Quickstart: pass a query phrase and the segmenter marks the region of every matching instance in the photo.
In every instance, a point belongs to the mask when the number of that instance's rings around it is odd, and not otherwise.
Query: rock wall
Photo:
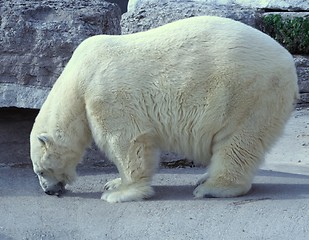
[[[127,12],[127,10],[128,0],[106,0],[107,2],[116,3],[120,8],[122,13]]]
[[[4,1],[0,7],[0,102],[0,107],[8,107],[12,106],[24,108],[40,108],[53,84],[62,71],[78,44],[88,37],[97,34],[121,34],[120,25],[121,12],[118,5],[99,0],[81,1],[60,0],[36,1],[26,1],[18,0],[16,1]]]
[[[253,8],[259,8],[276,9],[293,11],[302,10],[309,10],[308,4],[307,0],[186,0],[186,2],[201,3],[206,3],[209,5],[236,5],[248,7]],[[128,12],[131,12],[144,5],[153,3],[158,4],[158,3],[165,4],[169,2],[179,3],[184,1],[182,0],[129,0],[128,5]]]
[[[307,55],[294,55],[295,62],[297,69],[298,78],[298,82],[300,94],[300,104],[309,104],[309,56]]]
[[[169,1],[160,1],[149,3],[147,1],[143,4],[141,3],[137,5],[139,7],[122,15],[121,26],[122,34],[128,34],[147,30],[181,19],[196,16],[207,15],[211,15],[231,18],[235,20],[240,21],[252,26],[256,25],[256,10],[246,7],[240,7],[236,5],[215,5],[197,1],[175,0]]]

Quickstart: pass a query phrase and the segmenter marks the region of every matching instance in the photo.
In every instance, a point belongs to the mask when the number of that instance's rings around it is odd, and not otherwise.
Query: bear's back
[[[294,63],[290,54],[277,42],[265,34],[244,24],[228,19],[210,16],[201,16],[177,21],[149,31],[127,35],[117,36],[95,36],[85,41],[79,48],[83,50],[78,55],[86,61],[88,56],[92,71],[104,69],[105,78],[97,79],[105,82],[107,87],[111,87],[130,83],[142,85],[152,83],[158,75],[165,76],[165,82],[177,84],[188,83],[188,77],[179,77],[179,72],[183,71],[191,75],[195,72],[213,75],[215,71],[226,74],[230,74],[241,68],[246,69],[249,75],[255,74],[257,70],[269,74],[275,70],[284,66],[291,69]],[[140,73],[140,78],[134,75]]]

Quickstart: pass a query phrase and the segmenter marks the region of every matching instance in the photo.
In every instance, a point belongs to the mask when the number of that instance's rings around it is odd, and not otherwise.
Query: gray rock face
[[[307,0],[187,0],[187,2],[208,3],[206,4],[213,5],[231,5],[236,4],[243,7],[259,8],[276,9],[287,10],[292,11],[305,10],[309,10],[309,8]],[[183,0],[129,0],[128,7],[128,11],[130,12],[135,10],[139,7],[146,3],[164,3],[173,1],[174,2],[180,2]]]
[[[255,26],[256,11],[250,8],[245,7],[241,8],[235,5],[211,5],[203,2],[180,0],[175,1],[171,0],[172,1],[159,1],[151,3],[146,2],[133,11],[128,12],[122,15],[121,25],[123,34],[133,33],[143,31],[156,27],[181,19],[195,16],[208,15],[212,15],[231,18],[245,23],[252,26]]]
[[[309,56],[305,56],[297,55],[298,56],[294,56],[295,63],[297,68],[297,72],[299,80],[298,82],[300,94],[300,99],[301,103],[309,103]]]
[[[128,13],[123,14],[121,23],[122,27],[122,34],[132,33],[147,30],[177,20],[189,17],[203,15],[213,15],[231,18],[245,23],[253,27],[257,27],[256,21],[258,21],[262,12],[276,12],[280,11],[297,12],[309,12],[309,2],[306,0],[129,0],[128,5]]]
[[[12,106],[26,108],[40,108],[53,84],[62,71],[78,44],[88,37],[97,34],[120,34],[120,22],[121,12],[117,5],[98,0],[82,1],[58,0],[40,1],[26,1],[19,0],[15,1],[7,1],[1,2],[0,11],[0,92],[0,107],[8,107]]]

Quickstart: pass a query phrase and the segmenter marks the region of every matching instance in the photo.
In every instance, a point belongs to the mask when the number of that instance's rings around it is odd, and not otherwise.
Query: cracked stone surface
[[[84,1],[74,1],[66,0],[62,1],[54,0],[34,1],[36,0],[26,1],[16,0],[18,1],[4,1],[0,7],[0,78],[0,107],[40,108],[46,97],[51,87],[62,71],[78,44],[88,37],[98,34],[120,34],[120,23],[121,11],[117,5],[103,1],[96,0]]]

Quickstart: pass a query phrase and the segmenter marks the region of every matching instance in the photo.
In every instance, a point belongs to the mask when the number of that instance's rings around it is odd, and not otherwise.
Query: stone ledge
[[[177,2],[171,1],[173,2],[147,3],[142,5],[134,11],[129,12],[122,14],[121,24],[121,28],[122,34],[127,34],[149,30],[149,29],[161,26],[168,23],[185,18],[196,16],[207,15],[211,15],[225,17],[240,21],[254,27],[256,24],[256,10],[250,8],[244,7],[240,7],[236,5],[229,6],[221,5],[209,5],[202,2],[191,2],[181,1]]]
[[[302,104],[308,104],[309,102],[309,55],[293,55],[294,59],[297,70],[298,80],[299,89],[300,95],[300,99],[299,103]]]
[[[172,2],[177,3],[182,2],[201,3],[205,3],[209,5],[231,5],[235,4],[243,7],[257,8],[264,9],[270,9],[275,10],[279,9],[287,11],[309,11],[309,5],[307,0],[129,0],[128,7],[128,12],[134,11],[138,8],[144,4],[154,3],[158,3],[165,4],[168,2]]]
[[[41,108],[41,107],[45,100],[50,90],[50,87],[27,86],[14,83],[1,83],[0,86],[0,93],[1,107],[9,107],[28,108],[37,109]]]

